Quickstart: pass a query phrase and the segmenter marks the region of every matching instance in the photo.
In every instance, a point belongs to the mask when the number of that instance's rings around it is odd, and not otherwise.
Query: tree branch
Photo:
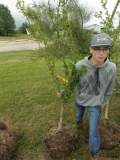
[[[115,6],[111,16],[111,22],[114,16],[118,6],[120,2],[120,0],[118,0]]]
[[[83,26],[83,18],[82,13],[80,8],[75,0],[73,0],[76,5],[78,8],[78,10],[80,14],[82,23],[82,28]]]

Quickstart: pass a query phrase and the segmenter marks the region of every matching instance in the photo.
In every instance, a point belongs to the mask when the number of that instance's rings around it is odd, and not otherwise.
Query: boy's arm
[[[113,75],[110,83],[104,95],[104,99],[102,103],[102,108],[106,105],[108,101],[111,97],[113,92],[114,87],[116,78],[116,70]]]

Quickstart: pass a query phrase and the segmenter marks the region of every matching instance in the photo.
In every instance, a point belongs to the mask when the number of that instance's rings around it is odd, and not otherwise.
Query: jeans
[[[91,153],[93,157],[99,153],[100,149],[100,138],[98,129],[99,121],[100,114],[101,108],[100,106],[87,106],[89,117],[89,146]],[[77,109],[76,120],[76,122],[82,122],[84,114],[84,112],[86,108],[87,107],[79,105],[76,101],[75,104],[75,105]]]

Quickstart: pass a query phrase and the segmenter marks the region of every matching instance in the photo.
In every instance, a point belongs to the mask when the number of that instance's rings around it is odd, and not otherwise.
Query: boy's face
[[[97,46],[93,47],[90,47],[90,52],[92,55],[92,57],[95,61],[100,62],[105,62],[103,61],[107,58],[110,48],[109,46]]]

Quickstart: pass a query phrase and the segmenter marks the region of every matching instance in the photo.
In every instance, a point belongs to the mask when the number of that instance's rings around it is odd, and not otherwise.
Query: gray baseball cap
[[[112,43],[110,36],[108,34],[104,33],[99,33],[101,34],[96,34],[92,39],[91,43],[91,47],[98,46],[111,46],[111,41]]]

